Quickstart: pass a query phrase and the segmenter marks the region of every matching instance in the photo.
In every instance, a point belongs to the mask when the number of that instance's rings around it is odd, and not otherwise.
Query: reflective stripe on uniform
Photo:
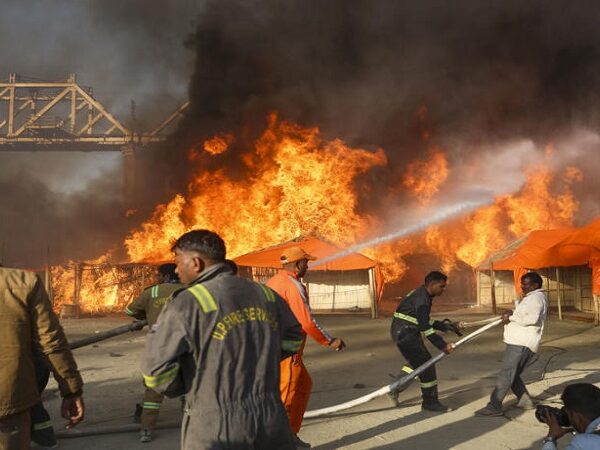
[[[217,309],[216,303],[212,295],[202,284],[197,284],[187,289],[188,291],[194,295],[204,313],[208,313]]]
[[[395,318],[401,319],[416,325],[418,325],[418,320],[415,318],[411,316],[407,315],[397,312],[395,312],[394,315]]]
[[[272,290],[266,286],[262,284],[259,283],[259,285],[263,291],[268,302],[274,302],[275,300],[275,296]]]
[[[40,430],[53,427],[53,425],[52,421],[48,420],[43,422],[33,424],[33,430],[37,431]]]
[[[436,329],[430,328],[426,330],[422,333],[426,336],[429,336],[433,334],[435,334],[435,330]]]
[[[438,385],[437,379],[433,381],[429,382],[421,382],[420,384],[421,388],[430,388]]]
[[[414,370],[412,368],[407,366],[403,366],[401,370],[406,373],[409,374],[413,372]]]
[[[143,374],[144,381],[146,386],[150,388],[156,387],[160,385],[169,383],[176,377],[179,370],[179,364],[177,363],[174,367],[163,373],[159,375],[155,376],[147,375]]]
[[[133,315],[135,314],[134,311],[130,310],[127,306],[125,311],[127,315]]]
[[[143,408],[146,409],[160,409],[161,405],[161,403],[159,402],[143,402]]]
[[[286,351],[293,352],[297,352],[301,349],[302,341],[294,340],[282,340],[282,349]]]
[[[158,293],[159,289],[158,285],[156,285],[152,287],[151,292],[151,296],[152,298],[156,298],[158,297]]]

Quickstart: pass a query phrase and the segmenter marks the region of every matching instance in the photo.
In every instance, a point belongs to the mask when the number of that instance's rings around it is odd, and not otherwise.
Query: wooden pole
[[[599,306],[600,296],[596,295],[593,294],[593,298],[594,318],[594,322],[597,327],[600,323],[600,308]]]
[[[377,298],[377,293],[375,285],[375,277],[374,268],[370,268],[368,273],[369,275],[369,288],[371,300],[371,318],[377,318],[378,314],[377,303],[378,299]]]
[[[576,266],[576,281],[575,300],[580,310],[583,311],[583,304],[581,292],[582,279],[581,278],[581,268],[580,266]]]
[[[492,269],[490,273],[491,293],[491,299],[493,314],[497,314],[496,294],[495,289],[495,271]]]
[[[557,298],[558,310],[559,320],[562,320],[562,315],[561,294],[561,289],[560,272],[559,267],[556,267],[556,273],[557,293]]]

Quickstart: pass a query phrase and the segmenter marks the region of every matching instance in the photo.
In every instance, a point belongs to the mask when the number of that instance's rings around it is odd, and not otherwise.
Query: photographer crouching
[[[574,431],[578,432],[567,446],[565,450],[600,450],[600,388],[588,383],[576,383],[566,387],[561,396],[564,406],[560,409],[544,405],[538,405],[535,413],[538,420],[549,425],[548,435],[543,441],[542,450],[557,450],[556,441],[566,434]]]

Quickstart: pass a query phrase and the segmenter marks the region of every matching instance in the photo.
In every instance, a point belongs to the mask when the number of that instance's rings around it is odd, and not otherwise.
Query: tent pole
[[[594,323],[597,327],[600,323],[600,315],[599,306],[600,296],[593,294],[592,296],[593,300],[594,316]]]
[[[490,273],[491,293],[491,299],[493,314],[497,314],[496,294],[495,289],[495,271],[492,269]]]
[[[377,295],[375,285],[375,277],[374,268],[370,268],[368,272],[369,278],[369,288],[371,296],[371,318],[373,319],[377,318],[378,313],[377,308]]]
[[[563,321],[562,320],[562,315],[561,294],[561,289],[560,272],[559,267],[556,267],[556,273],[557,293],[557,298],[558,310],[559,320]]]

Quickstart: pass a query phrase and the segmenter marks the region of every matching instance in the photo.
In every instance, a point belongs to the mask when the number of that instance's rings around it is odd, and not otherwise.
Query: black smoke
[[[238,155],[251,150],[253,141],[263,132],[268,112],[277,111],[281,118],[309,126],[319,126],[325,138],[340,138],[351,145],[369,149],[384,148],[390,160],[389,168],[379,169],[362,177],[358,182],[370,186],[370,198],[363,198],[363,209],[377,209],[376,193],[397,181],[413,158],[422,156],[431,145],[439,145],[448,152],[451,165],[470,159],[474,152],[492,151],[507,142],[530,141],[540,150],[548,144],[568,141],[571,134],[583,129],[597,134],[600,123],[600,29],[597,25],[600,3],[592,1],[449,1],[266,0],[210,0],[199,4],[195,31],[180,34],[194,58],[188,93],[192,105],[181,124],[164,145],[141,158],[142,174],[138,220],[157,203],[169,198],[175,192],[184,192],[197,166],[188,163],[188,149],[218,133],[231,133],[237,137],[231,151],[201,161],[205,168],[226,167],[237,176],[243,176]],[[578,193],[585,207],[583,221],[599,213],[597,165],[598,142],[590,141],[571,160],[583,166],[586,187]],[[159,3],[153,2],[132,23],[147,24],[160,27]],[[543,153],[532,150],[531,155],[519,156],[528,164],[535,164]],[[124,31],[131,20],[119,19],[115,26]],[[115,1],[107,11],[120,11]],[[110,14],[96,6],[95,14]],[[151,74],[157,67],[147,66],[143,69]],[[498,178],[513,175],[499,172]]]

